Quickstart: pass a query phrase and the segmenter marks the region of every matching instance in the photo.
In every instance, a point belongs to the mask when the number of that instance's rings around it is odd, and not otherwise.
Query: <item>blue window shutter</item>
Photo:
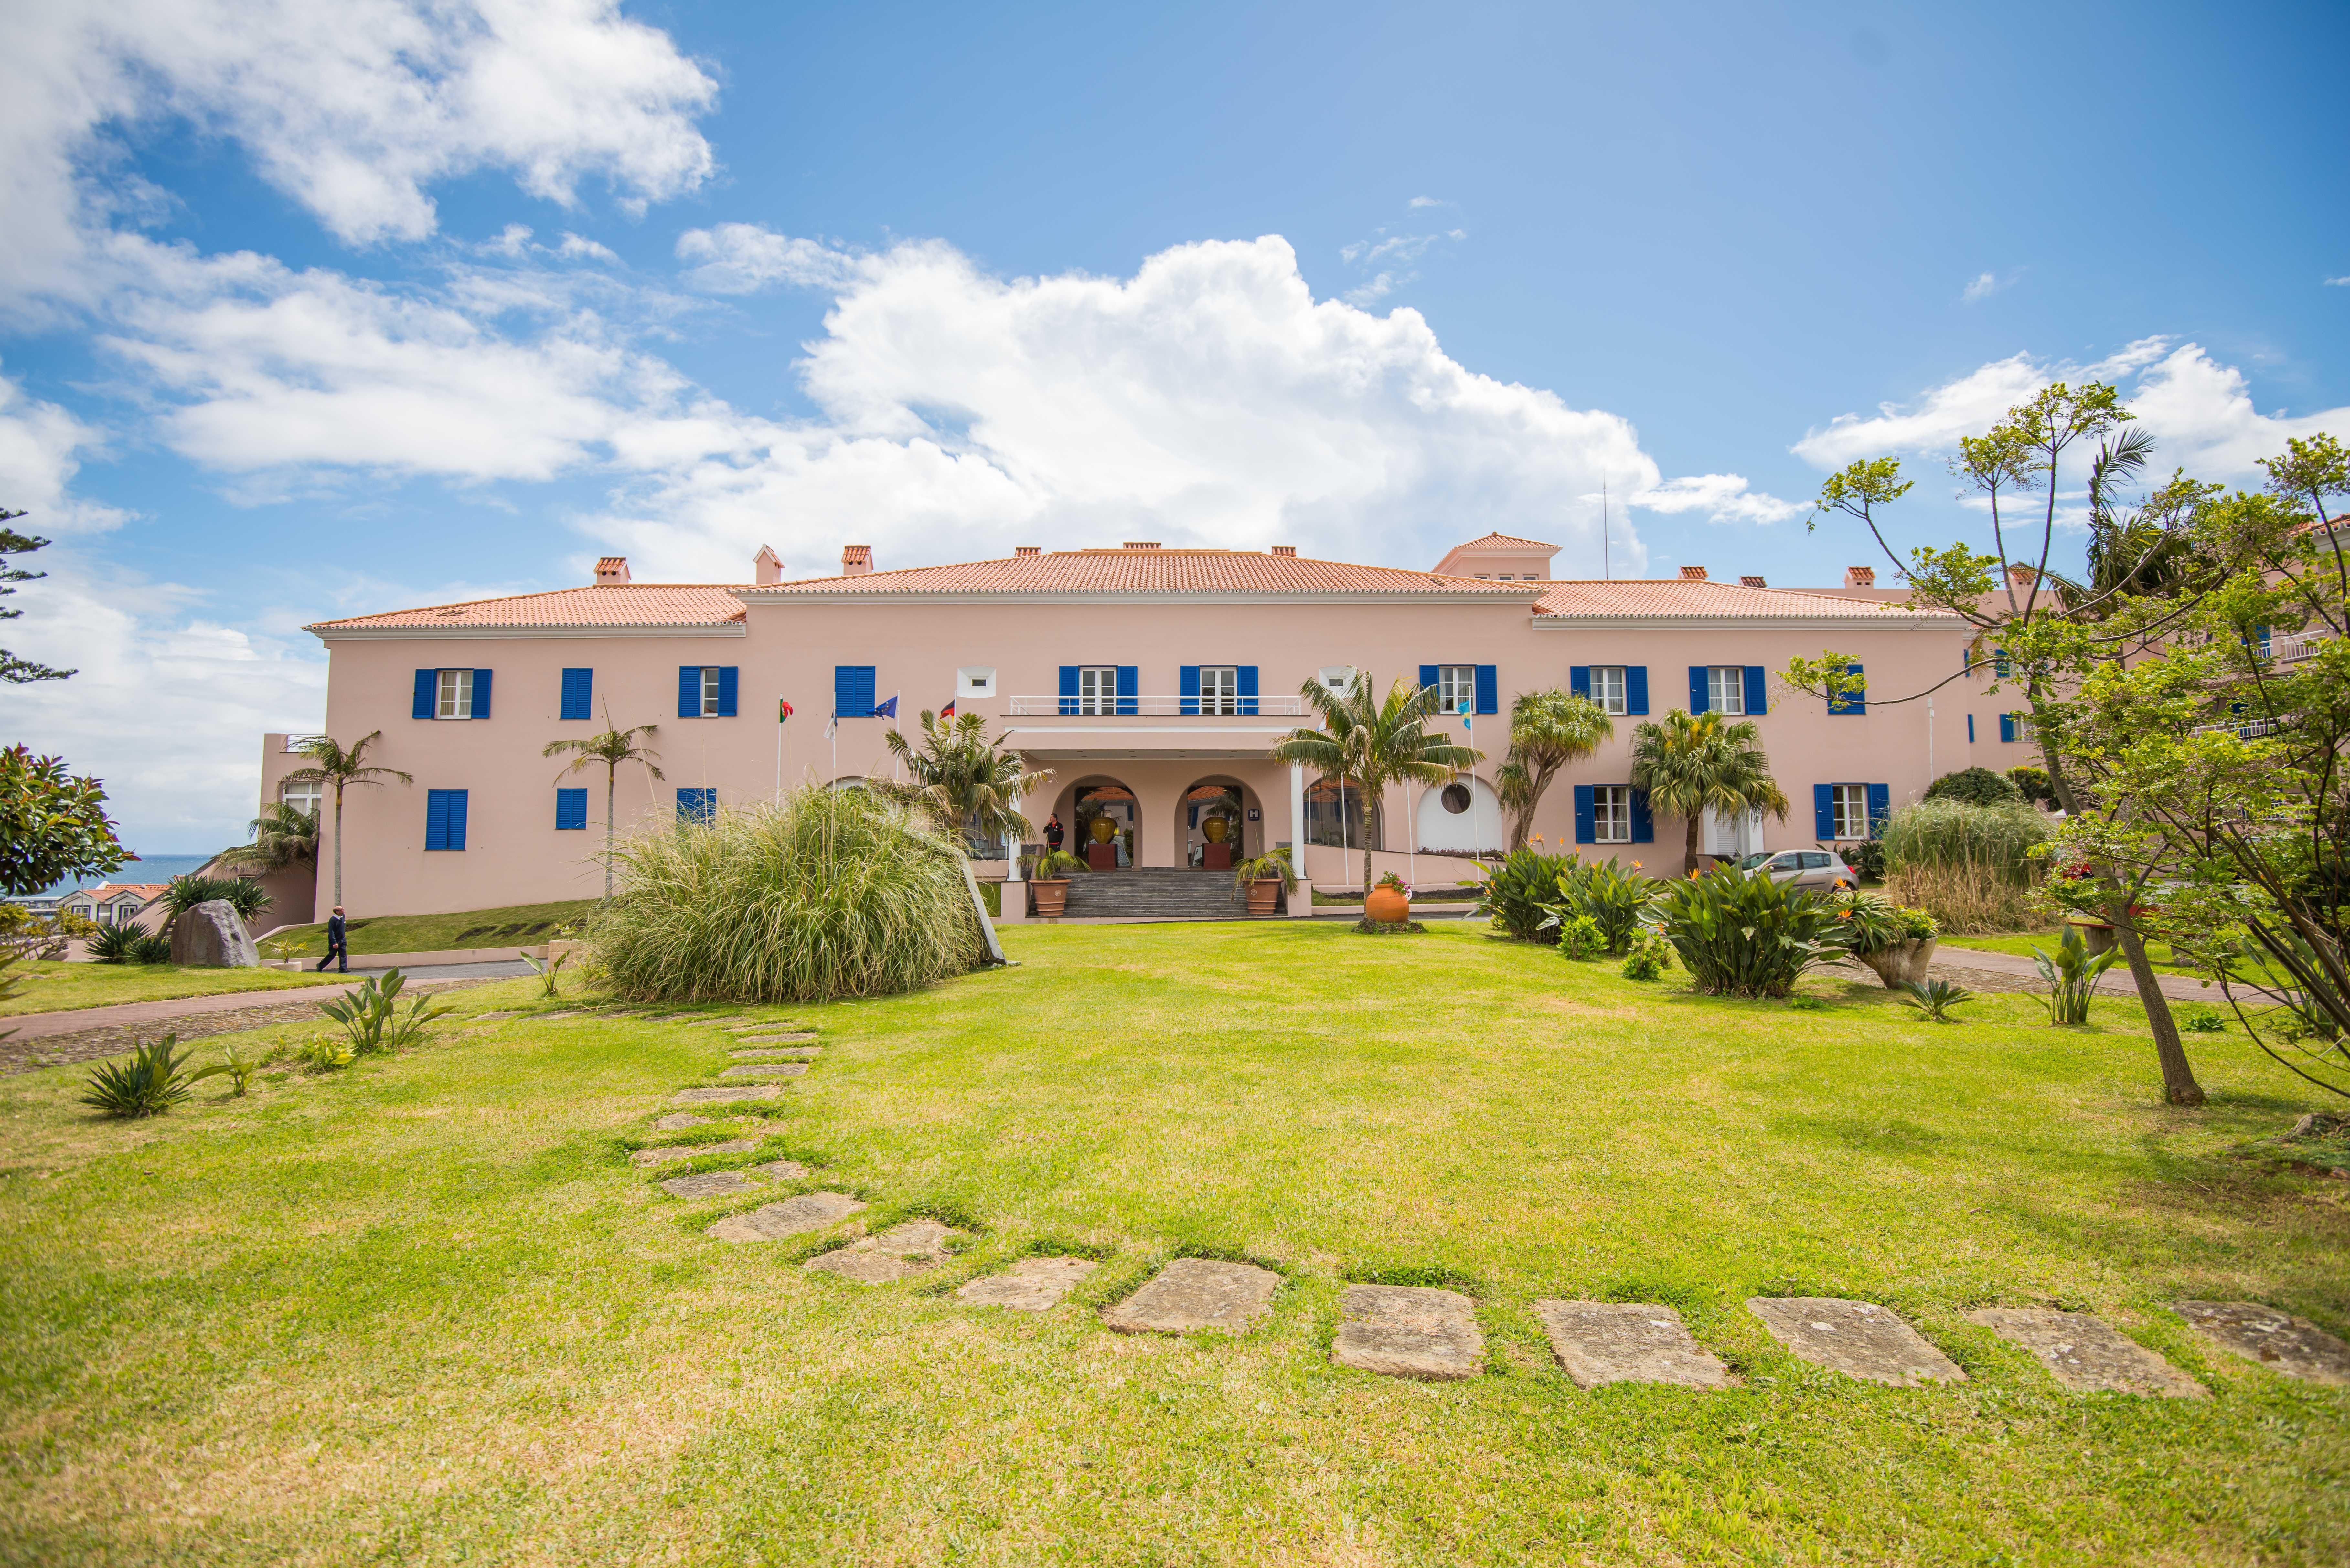
[[[1590,844],[1596,842],[1595,787],[1587,784],[1574,785],[1575,836],[1576,844]]]
[[[1969,713],[1966,717],[1967,738],[1970,744],[1973,743],[1976,738],[1974,715]]]
[[[555,826],[556,830],[584,830],[588,825],[588,791],[584,788],[558,788],[556,792],[556,816]]]
[[[718,700],[718,716],[733,717],[737,712],[739,667],[720,667]]]
[[[678,684],[678,715],[681,719],[701,716],[701,666],[681,666],[679,670]]]
[[[2013,713],[2010,712],[2002,712],[1999,715],[2000,724],[2000,738],[2002,742],[2013,742],[2015,739]]]
[[[837,666],[835,672],[835,712],[841,717],[872,717],[875,696],[875,666]]]
[[[1591,694],[1591,666],[1570,666],[1569,683],[1570,694],[1588,699]]]
[[[677,790],[677,810],[680,822],[707,825],[714,819],[717,792],[714,788],[681,787]]]
[[[438,670],[421,669],[414,671],[412,718],[420,720],[434,719],[437,698]]]
[[[1626,666],[1626,711],[1627,715],[1646,715],[1649,712],[1648,670],[1646,666]]]
[[[590,719],[592,714],[592,668],[565,668],[562,672],[560,719],[567,721]]]
[[[1762,715],[1767,712],[1767,667],[1745,666],[1743,670],[1744,704],[1747,716]]]
[[[1835,835],[1835,826],[1833,785],[1826,784],[1817,784],[1813,786],[1815,820],[1815,838],[1821,841],[1834,841]]]
[[[2265,625],[2256,626],[2256,629],[2260,656],[2264,659],[2272,658],[2272,640],[2271,628]]]
[[[449,847],[455,851],[463,851],[467,846],[468,791],[459,790],[447,792],[451,798],[449,833]]]
[[[1440,682],[1439,666],[1431,664],[1423,664],[1419,667],[1419,677],[1420,686],[1425,689],[1437,689]]]
[[[1247,665],[1236,666],[1236,680],[1239,711],[1243,715],[1256,715],[1259,711],[1258,667]]]
[[[1201,678],[1199,666],[1179,666],[1179,711],[1185,716],[1197,715],[1200,711]]]
[[[1631,843],[1638,844],[1653,843],[1655,839],[1654,825],[1647,790],[1635,788],[1630,791],[1632,823]]]
[[[1869,837],[1878,838],[1889,815],[1889,785],[1885,784],[1868,784],[1866,787],[1866,805]]]
[[[1688,666],[1690,701],[1689,711],[1693,717],[1710,711],[1710,688],[1707,666]]]
[[[1077,714],[1079,702],[1079,666],[1058,666],[1058,685],[1059,712],[1064,715]]]
[[[466,846],[467,792],[461,790],[429,790],[425,848],[430,851],[463,851]]]
[[[491,715],[492,670],[476,668],[473,671],[471,716],[475,719],[488,719]]]
[[[1474,667],[1474,712],[1481,715],[1498,713],[1498,666],[1481,664]]]
[[[1865,691],[1830,701],[1827,711],[1833,715],[1865,715],[1866,707],[1866,697]],[[1856,662],[1846,666],[1848,674],[1863,674],[1864,666]]]
[[[1118,666],[1116,679],[1117,711],[1122,715],[1139,714],[1139,666]]]
[[[1994,672],[1997,677],[2003,680],[2010,676],[2011,668],[2007,651],[2002,648],[1994,649]]]

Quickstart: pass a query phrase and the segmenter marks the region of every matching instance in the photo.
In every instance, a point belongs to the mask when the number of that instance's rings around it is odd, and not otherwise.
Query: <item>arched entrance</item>
[[[1139,802],[1133,790],[1116,781],[1082,784],[1072,790],[1070,851],[1086,859],[1093,870],[1125,869],[1135,866],[1138,847]]]
[[[1508,829],[1496,792],[1474,775],[1461,775],[1446,784],[1424,789],[1418,805],[1417,848],[1429,852],[1470,853],[1499,848],[1505,843]]]
[[[1179,799],[1175,836],[1181,865],[1199,869],[1227,870],[1248,855],[1247,813],[1252,804],[1243,786],[1230,778],[1213,777],[1198,781],[1186,789]]]

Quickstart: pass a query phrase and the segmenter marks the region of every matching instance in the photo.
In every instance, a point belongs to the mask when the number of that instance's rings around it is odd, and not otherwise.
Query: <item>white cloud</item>
[[[1468,237],[1461,228],[1421,234],[1396,233],[1382,225],[1372,237],[1340,247],[1340,259],[1369,275],[1362,283],[1340,296],[1347,303],[1365,308],[1419,277],[1417,263],[1434,245],[1443,241],[1461,242]],[[1414,197],[1408,205],[1415,209],[1451,204],[1427,197]]]
[[[748,223],[727,223],[710,229],[688,230],[679,238],[675,253],[681,260],[697,264],[685,275],[691,286],[712,293],[749,294],[772,285],[821,288],[845,287],[856,272],[852,257],[811,239],[785,236]]]
[[[1804,513],[1806,506],[1751,490],[1746,477],[1733,474],[1709,474],[1679,477],[1627,497],[1627,504],[1666,514],[1704,512],[1711,522],[1776,523]]]
[[[2327,278],[2323,281],[2324,286],[2350,286],[2350,275]]]
[[[1409,208],[1415,210],[1440,206],[1448,206],[1455,204],[1444,199],[1422,195],[1411,198],[1408,203]]]
[[[1980,432],[2002,416],[2007,409],[2036,393],[2050,379],[2026,353],[1981,366],[1964,376],[1927,391],[1918,404],[1907,408],[1886,402],[1875,416],[1840,415],[1825,430],[1811,431],[1791,449],[1797,455],[1824,468],[1839,468],[1857,458],[1897,452],[1940,452],[1954,447],[1960,435]]]
[[[74,497],[68,490],[85,454],[99,445],[99,434],[59,406],[27,397],[15,382],[0,375],[0,507],[27,513],[18,530],[49,537],[102,533],[120,526],[129,514]]]
[[[585,259],[617,265],[619,257],[610,249],[598,242],[567,231],[555,253],[563,259]]]
[[[1960,296],[1962,303],[1971,304],[1986,297],[2004,287],[2012,278],[2002,279],[1993,273],[1987,271],[1978,275],[1966,285]]]

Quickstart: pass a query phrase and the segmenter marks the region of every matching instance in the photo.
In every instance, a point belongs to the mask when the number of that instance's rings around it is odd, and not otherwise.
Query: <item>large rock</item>
[[[231,904],[219,898],[196,904],[177,918],[171,937],[171,960],[176,965],[198,967],[260,968],[257,948]]]

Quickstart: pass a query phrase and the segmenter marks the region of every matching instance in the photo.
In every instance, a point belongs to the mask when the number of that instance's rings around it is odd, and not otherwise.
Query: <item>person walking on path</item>
[[[325,971],[329,963],[339,961],[338,972],[348,972],[346,917],[343,906],[335,905],[327,924],[327,953],[316,969],[319,971]]]

